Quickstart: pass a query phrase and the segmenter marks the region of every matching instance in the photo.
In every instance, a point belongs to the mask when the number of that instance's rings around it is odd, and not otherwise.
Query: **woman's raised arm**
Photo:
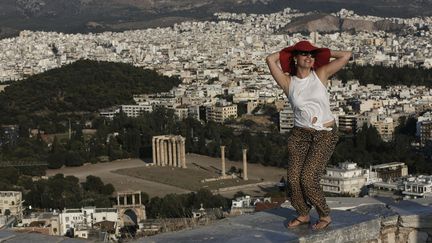
[[[339,51],[331,50],[330,53],[331,53],[331,57],[334,58],[331,62],[327,64],[322,66],[316,70],[316,72],[321,81],[327,86],[328,78],[334,74],[347,64],[351,57],[352,53],[351,51]]]
[[[283,89],[286,94],[288,94],[289,84],[291,79],[289,75],[285,74],[282,70],[279,63],[279,52],[274,52],[276,53],[271,54],[266,58],[266,62],[270,70],[270,72],[273,77],[279,86]]]

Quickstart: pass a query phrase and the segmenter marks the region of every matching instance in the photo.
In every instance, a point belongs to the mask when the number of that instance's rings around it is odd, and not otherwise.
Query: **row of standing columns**
[[[247,160],[247,149],[243,149],[243,180],[248,180]],[[221,175],[222,177],[226,176],[226,172],[225,155],[225,146],[221,146],[221,164],[222,162],[221,169]]]
[[[166,135],[164,136],[153,136],[152,140],[153,164],[161,166],[171,166],[178,167],[187,168],[186,164],[185,149],[185,138],[178,136],[172,136]],[[222,177],[226,176],[225,149],[225,146],[221,146],[221,175]],[[243,149],[243,180],[248,180],[247,157],[247,149]]]
[[[141,205],[142,203],[141,191],[136,191],[138,192],[121,192],[117,194],[117,205],[120,206],[126,206]],[[131,198],[130,202],[128,202],[128,198]]]
[[[185,138],[181,136],[165,135],[161,136],[153,136],[152,141],[153,163],[156,165],[161,166],[169,166],[186,168],[185,142]]]

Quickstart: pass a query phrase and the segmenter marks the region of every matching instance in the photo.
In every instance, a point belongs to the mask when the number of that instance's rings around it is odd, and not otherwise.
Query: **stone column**
[[[159,142],[158,138],[155,139],[156,153],[156,166],[157,164],[159,167],[160,163],[159,165],[160,161],[160,157],[159,155],[160,151],[159,146]]]
[[[159,165],[162,166],[164,165],[163,154],[164,154],[163,147],[163,138],[160,137],[158,140],[159,140]]]
[[[152,153],[153,161],[153,165],[156,165],[157,164],[156,157],[156,139],[154,136],[152,139]]]
[[[173,162],[172,149],[172,145],[173,147],[171,139],[169,139],[167,140],[168,152],[168,162],[169,166],[173,166]]]
[[[185,149],[185,139],[182,138],[181,142],[182,152],[182,157],[181,162],[182,160],[182,166],[183,168],[187,168],[186,164]]]
[[[135,205],[135,195],[137,194],[132,194],[132,205]]]
[[[173,166],[178,166],[177,151],[177,147],[176,149],[177,145],[176,141],[173,137],[171,140],[173,150],[172,154],[173,160]]]
[[[120,206],[120,197],[117,193],[117,205]]]
[[[177,145],[177,159],[178,167],[182,167],[182,151],[181,140],[177,139],[176,143]]]
[[[248,180],[247,167],[247,149],[243,149],[243,180]]]
[[[156,159],[155,163],[156,161],[156,165],[159,165],[160,160],[159,153],[160,149],[159,151],[159,142],[157,137],[155,137],[155,147]]]
[[[162,166],[164,165],[163,156],[163,141],[160,137],[158,140],[158,151],[159,151],[158,153],[159,157],[158,162],[159,160],[159,165]]]
[[[167,144],[167,141],[164,137],[163,142],[163,160],[164,166],[167,165],[168,165],[168,158],[167,154],[168,156],[167,149],[168,151],[167,146],[168,148]]]
[[[225,146],[220,146],[221,150],[221,161],[222,165],[221,168],[221,176],[225,176],[226,175],[225,172],[226,168],[225,167]]]
[[[128,205],[127,202],[127,195],[123,195],[123,197],[124,205]]]

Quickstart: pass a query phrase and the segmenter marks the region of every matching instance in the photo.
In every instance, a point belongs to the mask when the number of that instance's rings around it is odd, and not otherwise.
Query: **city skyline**
[[[432,71],[432,16],[402,18],[361,15],[351,10],[342,9],[325,16],[332,19],[347,20],[344,28],[323,33],[316,29],[317,22],[305,22],[311,33],[291,33],[285,27],[301,19],[307,19],[316,14],[286,8],[271,14],[215,12],[212,20],[186,21],[169,26],[125,31],[75,34],[24,30],[14,37],[0,39],[0,96],[3,100],[0,111],[11,114],[0,127],[0,159],[8,163],[0,164],[0,174],[8,175],[0,179],[0,240],[7,242],[17,236],[3,236],[1,229],[15,224],[19,230],[35,230],[48,235],[88,238],[95,237],[96,229],[107,240],[116,241],[122,238],[145,236],[203,225],[204,231],[198,229],[146,238],[156,242],[168,240],[184,242],[211,231],[207,224],[216,222],[218,240],[239,235],[235,232],[225,233],[223,222],[234,222],[233,228],[240,230],[248,229],[253,237],[270,241],[304,239],[315,241],[320,237],[308,228],[301,235],[285,227],[285,217],[293,214],[286,192],[285,167],[289,158],[286,143],[294,124],[294,115],[286,96],[273,79],[266,65],[265,57],[302,40],[309,40],[319,47],[352,51],[354,57],[341,76],[332,77],[327,88],[330,104],[330,111],[335,118],[340,138],[320,185],[332,200],[328,200],[335,216],[326,238],[339,242],[361,240],[366,242],[396,239],[431,239],[430,228],[432,181],[430,162],[432,158],[432,87],[429,83]],[[78,106],[86,103],[81,92],[62,86],[62,75],[70,75],[67,86],[78,86],[72,80],[92,78],[90,86],[79,84],[90,91],[101,90],[96,83],[131,75],[138,79],[130,82],[152,88],[157,92],[134,93],[133,88],[122,94],[124,83],[112,82],[112,89],[103,89],[112,96],[114,107]],[[53,83],[51,97],[40,86],[38,103],[9,91],[39,79]],[[404,26],[397,30],[385,31],[376,27],[383,25]],[[256,212],[260,207],[278,209],[257,214],[237,216]],[[76,95],[65,106],[65,90]],[[47,162],[31,167],[26,160],[42,160]],[[415,70],[422,70],[422,84],[412,76],[421,75]],[[50,110],[50,99],[61,104]],[[164,79],[165,87],[150,84]],[[22,160],[19,168],[12,163],[18,159]],[[399,76],[385,74],[406,71]],[[89,68],[80,74],[79,66]],[[20,99],[28,100],[22,104],[13,101]],[[74,107],[78,110],[67,110],[63,107]],[[334,233],[348,229],[347,234]],[[372,207],[380,207],[378,215]],[[127,97],[113,97],[119,93]],[[90,107],[87,111],[76,107]]]

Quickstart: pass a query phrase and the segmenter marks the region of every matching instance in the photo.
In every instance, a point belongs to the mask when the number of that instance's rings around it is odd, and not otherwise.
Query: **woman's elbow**
[[[279,53],[273,53],[269,55],[266,57],[266,62],[268,63],[275,62],[277,61],[279,57]]]
[[[351,59],[352,55],[352,51],[346,51],[345,56],[346,59],[349,60]]]
[[[271,62],[272,62],[272,55],[268,55],[265,59],[267,64]]]

